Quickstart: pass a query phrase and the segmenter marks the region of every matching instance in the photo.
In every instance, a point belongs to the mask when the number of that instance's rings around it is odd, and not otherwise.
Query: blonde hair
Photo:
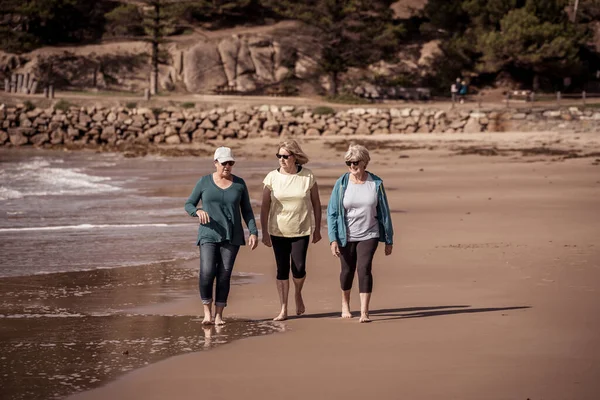
[[[291,154],[295,156],[296,160],[296,164],[301,165],[308,163],[309,159],[307,155],[303,151],[299,145],[295,140],[288,140],[280,143],[278,149],[282,148],[287,151]]]
[[[363,145],[353,144],[355,145],[350,145],[344,157],[345,161],[350,161],[352,160],[357,161],[361,161],[365,162],[365,169],[368,164],[370,160],[370,156],[368,150]]]

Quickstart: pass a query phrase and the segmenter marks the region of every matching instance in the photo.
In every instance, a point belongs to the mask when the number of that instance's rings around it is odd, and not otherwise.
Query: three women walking
[[[289,275],[291,269],[295,290],[296,315],[301,315],[306,311],[302,296],[302,290],[306,277],[306,257],[311,235],[313,244],[321,240],[320,228],[321,224],[321,205],[316,181],[312,171],[304,166],[309,160],[296,141],[291,140],[280,143],[275,154],[279,161],[279,167],[268,173],[263,181],[264,185],[260,218],[263,232],[262,244],[273,249],[277,267],[277,277],[276,284],[281,306],[279,314],[273,319],[277,321],[285,320],[288,316]]]
[[[335,183],[327,209],[328,236],[332,254],[341,260],[340,285],[342,292],[342,318],[351,318],[350,296],[354,278],[357,271],[360,297],[360,322],[370,322],[369,306],[373,285],[372,264],[379,242],[385,242],[385,256],[391,255],[393,247],[393,230],[390,210],[382,179],[366,170],[371,158],[368,151],[363,145],[351,145],[343,158],[349,169]],[[281,321],[288,318],[289,276],[291,270],[294,286],[294,294],[297,316],[306,313],[302,293],[307,274],[306,261],[309,244],[321,241],[321,206],[317,182],[311,170],[305,167],[309,159],[295,140],[280,142],[275,153],[280,166],[267,174],[264,180],[260,218],[263,232],[262,241],[265,246],[273,248],[277,269],[276,285],[281,308],[274,320]],[[257,228],[245,181],[231,173],[235,162],[231,149],[219,146],[214,155],[215,172],[201,177],[184,206],[189,215],[199,219],[197,244],[200,249],[200,265],[199,288],[204,310],[203,324],[224,324],[223,311],[227,304],[232,270],[240,246],[246,243],[241,220],[244,220],[250,233],[248,242],[252,250],[257,246]],[[213,284],[216,279],[216,287],[214,299],[215,312],[213,317]]]
[[[235,260],[241,245],[245,245],[245,236],[241,221],[243,217],[250,233],[248,243],[252,250],[256,248],[258,233],[247,187],[244,180],[232,174],[235,161],[231,149],[226,147],[218,147],[213,155],[215,171],[199,179],[185,205],[185,209],[190,216],[198,218],[199,222],[197,244],[200,250],[200,263],[199,288],[204,310],[203,324],[224,324],[223,311],[226,306],[230,288],[230,280]],[[216,278],[216,287],[214,299],[215,311],[214,318],[212,313],[213,293],[213,284]],[[202,206],[198,208],[200,201]]]
[[[366,170],[370,160],[369,151],[363,145],[351,145],[343,158],[349,170],[336,181],[328,204],[327,215],[328,234],[332,254],[340,259],[341,265],[340,282],[342,293],[342,318],[351,318],[350,305],[350,294],[355,273],[358,269],[358,276],[360,299],[360,322],[370,322],[369,313],[369,305],[373,287],[372,264],[379,242],[385,242],[385,255],[391,255],[393,247],[393,230],[389,206],[382,179]]]

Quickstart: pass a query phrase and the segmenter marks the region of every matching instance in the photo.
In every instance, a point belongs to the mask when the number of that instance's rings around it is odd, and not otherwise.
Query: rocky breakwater
[[[301,108],[290,106],[270,106],[214,108],[209,110],[186,109],[173,107],[161,109],[138,108],[54,107],[43,109],[20,104],[11,108],[0,104],[0,146],[53,146],[70,145],[90,146],[99,145],[118,146],[129,143],[141,145],[180,144],[218,139],[233,138],[346,135],[382,135],[394,133],[467,133],[507,131],[597,130],[600,125],[600,110],[572,108],[567,109],[509,110],[444,110],[432,108],[354,108],[336,112],[329,107]]]

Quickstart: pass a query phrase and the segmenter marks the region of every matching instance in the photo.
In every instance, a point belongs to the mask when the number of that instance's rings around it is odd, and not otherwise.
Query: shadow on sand
[[[469,305],[450,305],[448,306],[410,307],[400,308],[392,308],[372,310],[369,313],[373,321],[381,321],[398,319],[417,318],[439,316],[444,315],[478,313],[506,311],[532,308],[529,306],[498,307],[473,308]],[[293,315],[288,317],[288,320],[303,318],[331,318],[340,317],[340,312],[332,312],[328,313],[307,314],[300,316]],[[353,316],[358,316],[359,312],[353,312]]]

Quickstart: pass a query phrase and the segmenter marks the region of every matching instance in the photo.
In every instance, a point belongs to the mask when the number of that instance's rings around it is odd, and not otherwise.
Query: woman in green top
[[[244,232],[241,221],[243,217],[250,233],[248,243],[252,250],[256,248],[258,232],[250,202],[248,190],[244,180],[230,173],[235,163],[230,147],[219,147],[215,152],[214,156],[216,172],[202,177],[197,183],[192,193],[185,204],[185,209],[190,216],[197,217],[200,223],[197,242],[200,249],[200,265],[199,288],[204,310],[203,324],[213,324],[221,325],[225,323],[222,317],[223,311],[226,306],[230,287],[230,280],[233,267],[240,245],[245,245]],[[213,286],[216,277],[215,310],[214,320],[212,314]],[[203,208],[196,208],[201,201]]]

